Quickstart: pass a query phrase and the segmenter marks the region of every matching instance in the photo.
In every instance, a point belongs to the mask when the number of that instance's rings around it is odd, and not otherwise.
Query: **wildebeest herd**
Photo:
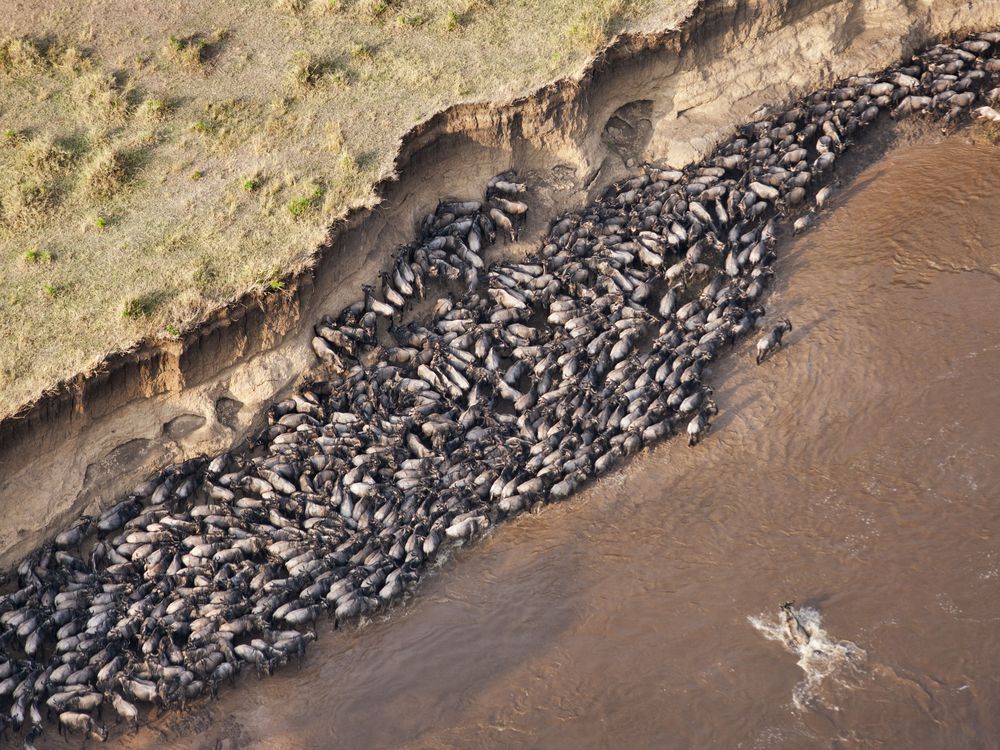
[[[826,183],[840,155],[882,113],[936,112],[951,120],[999,98],[1000,32],[936,47],[876,76],[850,78],[740,128],[707,159],[679,171],[649,167],[554,223],[539,250],[526,260],[485,263],[483,253],[500,231],[514,238],[526,212],[526,188],[509,172],[490,180],[484,201],[444,201],[420,226],[418,240],[397,253],[380,287],[317,326],[313,346],[324,364],[324,377],[272,407],[270,425],[252,446],[238,454],[192,459],[167,468],[96,518],[84,518],[22,561],[0,599],[0,722],[33,743],[50,715],[64,729],[104,739],[106,716],[137,724],[143,703],[171,707],[213,692],[247,666],[260,675],[302,654],[318,619],[329,612],[339,624],[376,611],[400,597],[448,542],[473,538],[505,517],[569,495],[644,446],[683,429],[693,445],[705,435],[716,407],[702,378],[708,362],[761,322],[780,217],[795,212],[798,228],[829,193]],[[757,345],[758,363],[776,348],[791,322],[779,322]],[[414,302],[430,294],[431,314],[403,323]]]

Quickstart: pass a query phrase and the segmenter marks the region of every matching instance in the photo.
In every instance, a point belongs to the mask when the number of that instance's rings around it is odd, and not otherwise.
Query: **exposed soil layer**
[[[517,243],[499,251],[518,256],[540,237],[545,217],[587,198],[591,189],[627,172],[627,159],[644,156],[679,166],[708,151],[720,137],[764,102],[777,102],[838,77],[883,67],[932,37],[1000,24],[1000,3],[939,2],[926,6],[898,3],[834,2],[716,2],[699,5],[679,30],[623,36],[602,53],[578,79],[559,81],[513,103],[457,105],[420,124],[405,138],[397,160],[398,179],[380,186],[381,205],[349,217],[320,255],[314,270],[292,281],[283,293],[245,300],[226,309],[177,342],[151,343],[109,359],[101,368],[55,387],[50,393],[0,424],[0,498],[7,518],[0,531],[0,564],[9,564],[73,516],[107,504],[158,466],[202,452],[216,452],[242,440],[257,423],[265,405],[308,375],[316,362],[309,345],[313,321],[352,300],[361,282],[371,280],[388,263],[393,248],[410,238],[418,219],[446,193],[473,196],[491,175],[512,167],[532,185],[533,217]]]

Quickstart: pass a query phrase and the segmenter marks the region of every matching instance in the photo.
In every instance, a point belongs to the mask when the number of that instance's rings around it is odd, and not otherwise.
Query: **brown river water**
[[[131,737],[116,731],[109,744],[132,748],[1000,748],[1000,229],[1000,150],[953,140],[898,148],[846,186],[816,227],[784,247],[778,281],[767,303],[770,317],[787,314],[796,325],[783,350],[757,368],[751,340],[725,356],[710,375],[720,410],[709,438],[692,450],[677,438],[644,453],[569,501],[503,525],[477,545],[456,551],[420,585],[414,598],[366,626],[334,634],[325,622],[304,661],[260,682],[248,674],[214,701],[160,717]],[[793,598],[815,631],[803,658],[768,637],[782,602]]]

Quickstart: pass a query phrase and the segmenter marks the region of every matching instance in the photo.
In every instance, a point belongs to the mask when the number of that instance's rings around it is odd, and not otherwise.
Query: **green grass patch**
[[[272,265],[254,275],[253,280],[254,285],[272,291],[280,291],[286,288],[286,283],[283,277],[281,270],[278,266]]]
[[[322,185],[313,183],[308,189],[306,194],[290,200],[286,205],[288,211],[294,219],[301,218],[319,205],[325,191]]]
[[[121,316],[125,319],[130,320],[137,320],[152,316],[158,307],[161,301],[158,295],[152,294],[147,294],[129,298],[123,303]]]
[[[362,13],[372,20],[381,20],[388,12],[390,4],[387,0],[364,0],[360,3]]]
[[[33,264],[37,264],[42,263],[47,264],[53,262],[53,255],[48,251],[36,249],[31,249],[24,252],[22,257],[26,263]]]
[[[169,105],[165,99],[156,97],[151,97],[144,100],[138,108],[138,112],[139,116],[151,122],[158,122],[163,120],[169,110]]]
[[[426,24],[428,20],[427,16],[418,12],[417,14],[400,14],[397,18],[397,24],[402,27],[417,28]]]

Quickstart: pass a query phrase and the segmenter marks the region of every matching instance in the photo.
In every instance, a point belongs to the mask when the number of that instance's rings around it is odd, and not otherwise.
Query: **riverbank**
[[[848,3],[820,3],[788,9],[773,3],[706,3],[676,32],[622,36],[577,79],[561,81],[507,105],[459,105],[428,120],[407,135],[396,161],[399,178],[379,188],[383,208],[353,214],[338,229],[312,271],[290,281],[282,292],[250,297],[213,314],[206,324],[175,341],[148,344],[109,360],[95,372],[74,379],[0,424],[0,469],[5,479],[0,498],[10,515],[3,536],[4,560],[12,560],[80,512],[104,506],[153,470],[173,460],[226,448],[242,440],[259,421],[262,407],[307,375],[314,362],[310,344],[312,321],[348,302],[358,284],[374,278],[388,260],[387,250],[407,240],[418,217],[434,205],[444,184],[457,195],[474,193],[491,174],[512,166],[540,186],[533,198],[540,217],[584,201],[590,188],[625,172],[624,160],[653,153],[676,165],[706,151],[739,118],[748,117],[761,103],[778,100],[836,75],[880,67],[931,35],[1000,22],[997,3],[980,4],[974,11],[936,5],[916,14],[900,5],[860,14],[848,12]],[[544,228],[541,219],[521,233],[522,242],[502,251],[515,255],[531,246]]]

